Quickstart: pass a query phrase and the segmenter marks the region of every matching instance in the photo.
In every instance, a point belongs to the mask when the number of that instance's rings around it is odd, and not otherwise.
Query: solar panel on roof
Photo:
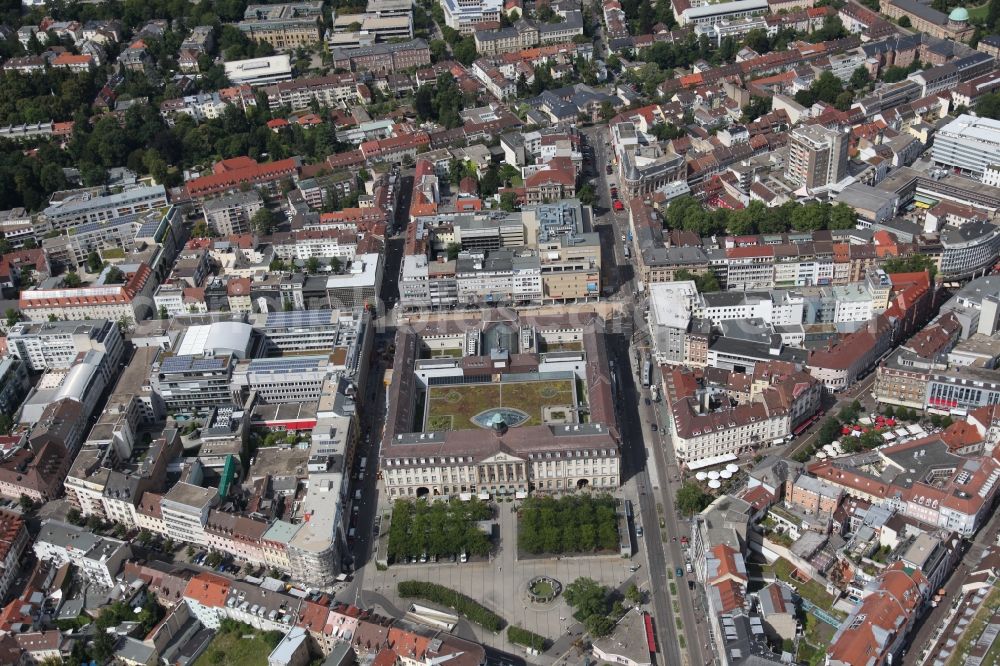
[[[270,328],[276,328],[300,326],[319,326],[329,324],[332,318],[333,310],[302,310],[304,311],[276,312],[268,313],[266,322],[266,326]]]

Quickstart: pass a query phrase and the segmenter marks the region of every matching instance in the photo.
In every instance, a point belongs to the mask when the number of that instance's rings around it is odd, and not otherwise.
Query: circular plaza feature
[[[548,576],[536,576],[528,581],[527,590],[529,597],[533,603],[548,603],[555,599],[561,592],[562,588],[561,583],[557,580]]]

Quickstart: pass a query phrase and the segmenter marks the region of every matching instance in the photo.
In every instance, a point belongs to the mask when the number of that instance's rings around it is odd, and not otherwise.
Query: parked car
[[[657,432],[658,431],[658,427],[657,424],[653,423],[652,425],[651,423],[651,429],[653,432]]]
[[[615,211],[621,211],[625,208],[624,207],[621,201],[616,199],[613,203],[613,207]]]
[[[644,533],[643,527],[639,525],[636,529],[636,533],[637,537],[643,537]]]
[[[680,578],[684,576],[684,572],[682,568],[680,567],[676,567],[675,571],[676,577]]]

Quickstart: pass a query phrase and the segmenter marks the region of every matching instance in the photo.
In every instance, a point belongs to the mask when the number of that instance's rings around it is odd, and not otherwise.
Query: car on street
[[[651,405],[651,401],[648,397],[646,398],[645,399],[645,404],[646,406],[650,406]]]
[[[675,571],[676,577],[680,578],[684,576],[684,572],[682,568],[680,567],[676,567]]]
[[[642,526],[638,526],[636,529],[636,533],[637,537],[643,537],[644,532]]]
[[[658,428],[657,424],[653,423],[655,424],[651,424],[651,429],[653,432],[657,432],[658,430]]]
[[[613,173],[613,169],[611,165],[609,163],[606,167],[606,172],[609,176],[610,175]]]
[[[616,199],[613,203],[613,207],[615,211],[621,211],[625,208],[624,207],[621,201]]]

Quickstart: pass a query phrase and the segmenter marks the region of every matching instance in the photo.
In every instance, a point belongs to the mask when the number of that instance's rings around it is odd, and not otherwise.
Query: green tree
[[[855,212],[851,207],[846,204],[841,202],[834,205],[830,210],[829,217],[828,228],[836,230],[854,228],[857,224],[857,217]]]
[[[12,327],[20,321],[22,315],[20,311],[14,308],[7,308],[5,312],[6,324],[8,328]]]
[[[855,90],[861,90],[868,86],[871,80],[870,74],[867,68],[863,66],[860,66],[855,69],[850,78],[849,83],[850,87]]]
[[[637,586],[633,582],[626,591],[625,596],[626,599],[634,604],[639,604],[642,600],[642,594]]]
[[[518,210],[517,195],[511,191],[506,191],[501,196],[499,206],[503,211],[512,212]]]
[[[277,225],[277,221],[274,214],[267,208],[263,207],[254,214],[251,220],[251,225],[256,232],[261,235],[267,235],[271,234]]]
[[[583,205],[593,206],[597,201],[597,195],[592,183],[586,183],[577,193],[577,197]]]
[[[902,15],[898,20],[898,25],[903,28],[911,28],[912,26],[911,22],[908,16]]]
[[[92,273],[99,273],[103,267],[103,262],[97,251],[91,251],[87,257],[87,264],[88,270]]]
[[[608,590],[591,578],[581,577],[568,584],[563,593],[564,598],[569,605],[575,609],[574,616],[577,620],[583,621],[594,615],[605,615],[608,610]]]
[[[70,288],[76,288],[81,286],[82,282],[79,276],[72,268],[69,272],[64,275],[63,279],[63,283],[65,287]]]
[[[475,39],[471,36],[466,36],[453,48],[453,52],[455,59],[464,65],[469,66],[477,59],[478,55],[475,44]]]
[[[616,114],[616,110],[612,102],[608,101],[603,101],[600,106],[600,116],[602,120],[606,121],[610,121]]]
[[[766,97],[752,96],[750,102],[743,109],[743,114],[742,118],[743,122],[753,122],[770,111],[772,107],[772,101],[770,97]]]
[[[320,263],[318,258],[314,256],[307,258],[306,265],[306,271],[310,274],[315,274],[319,271]]]
[[[330,259],[330,266],[333,273],[340,273],[343,267],[342,262],[338,257],[334,257]]]
[[[1000,93],[988,93],[980,97],[976,103],[975,111],[978,116],[995,120],[1000,119]]]
[[[461,250],[461,245],[458,243],[449,243],[446,248],[446,254],[449,261],[453,261],[457,259]]]
[[[111,266],[108,270],[105,276],[105,284],[123,284],[125,281],[125,274],[116,266]]]
[[[703,510],[710,504],[712,499],[710,495],[706,494],[698,485],[692,482],[687,482],[676,492],[676,504],[681,513],[687,516],[690,516]]]

